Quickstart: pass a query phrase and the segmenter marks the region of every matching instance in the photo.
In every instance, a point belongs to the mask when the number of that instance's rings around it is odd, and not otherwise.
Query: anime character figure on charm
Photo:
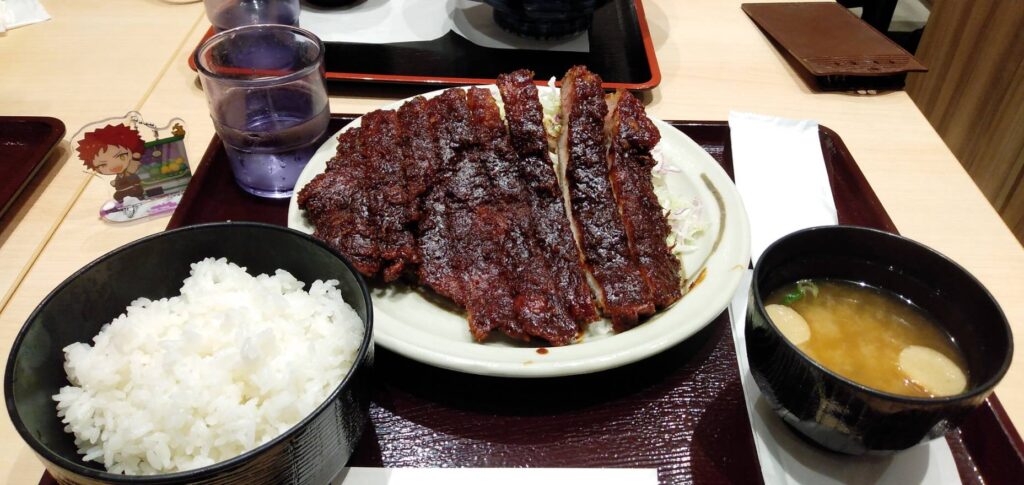
[[[72,139],[72,144],[84,166],[100,175],[115,177],[109,183],[114,189],[113,199],[104,204],[99,214],[108,221],[121,222],[174,211],[191,176],[183,141],[185,132],[181,119],[174,119],[164,127],[144,122],[138,113],[130,112],[125,117],[102,120],[83,127]],[[138,129],[140,125],[152,130],[153,140],[146,143]],[[169,136],[161,138],[160,132],[170,127]]]
[[[103,175],[116,175],[110,183],[115,189],[114,200],[121,204],[126,196],[130,196],[139,199],[145,198],[141,179],[137,174],[145,144],[138,131],[123,125],[108,125],[102,128],[86,133],[78,143],[77,150],[80,158],[86,166]]]

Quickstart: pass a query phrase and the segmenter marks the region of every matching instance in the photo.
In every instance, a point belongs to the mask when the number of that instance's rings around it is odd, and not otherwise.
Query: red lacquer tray
[[[727,311],[701,332],[659,355],[624,367],[590,375],[545,379],[512,379],[475,376],[426,366],[378,347],[371,425],[350,462],[350,466],[404,467],[628,467],[657,468],[661,483],[760,483],[762,479],[742,394]],[[1015,483],[1024,475],[1024,445],[994,395],[947,437],[964,484]],[[286,224],[287,202],[254,198],[235,186],[219,139],[214,138],[167,228],[214,221],[241,220]],[[838,135],[823,126],[820,138],[841,223],[896,229]],[[723,122],[676,122],[668,122],[692,138],[732,175],[732,165],[728,125]],[[354,117],[335,114],[330,130],[337,131]]]
[[[384,82],[407,84],[427,84],[439,86],[477,84],[493,84],[499,74],[513,71],[528,64],[536,73],[536,80],[547,80],[553,76],[560,79],[569,68],[575,65],[585,65],[604,79],[606,89],[621,88],[636,90],[651,89],[660,83],[661,75],[641,0],[611,0],[595,12],[589,35],[590,52],[565,52],[545,50],[503,49],[481,47],[452,32],[432,41],[377,44],[338,42],[325,42],[325,76],[328,81]],[[189,65],[195,71],[194,60],[190,55]],[[201,42],[213,35],[212,27]],[[343,9],[336,15],[344,15]]]

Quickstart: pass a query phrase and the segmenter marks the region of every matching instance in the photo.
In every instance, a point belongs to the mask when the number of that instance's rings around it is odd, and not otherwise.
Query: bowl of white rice
[[[7,363],[4,386],[7,410],[16,429],[59,483],[165,483],[326,484],[343,469],[368,423],[370,374],[373,360],[372,306],[366,284],[348,262],[314,238],[283,227],[251,223],[217,223],[170,230],[120,247],[87,265],[56,287],[37,307],[16,337]]]

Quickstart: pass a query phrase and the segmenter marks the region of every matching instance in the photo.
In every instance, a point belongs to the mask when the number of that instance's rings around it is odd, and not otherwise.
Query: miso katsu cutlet
[[[636,325],[640,317],[651,315],[655,309],[649,286],[642,279],[637,259],[630,246],[620,212],[610,181],[604,125],[607,109],[600,77],[579,66],[570,69],[563,80],[561,91],[562,128],[559,143],[559,158],[565,169],[573,220],[585,259],[585,265],[596,283],[599,302],[618,332]]]
[[[406,277],[465,307],[471,335],[480,342],[496,330],[518,340],[541,339],[554,346],[576,343],[586,326],[598,318],[598,306],[617,332],[625,330],[681,297],[680,264],[666,242],[668,224],[652,190],[650,150],[660,137],[638,100],[623,91],[605,100],[600,78],[579,66],[569,71],[563,83],[561,163],[565,166],[565,188],[561,183],[549,150],[542,106],[532,72],[523,70],[500,76],[497,82],[505,117],[490,89],[453,87],[430,99],[416,97],[395,110],[377,110],[362,117],[361,125],[341,133],[337,152],[325,169],[300,191],[297,201],[315,227],[314,235],[342,254],[365,276],[387,282]]]
[[[504,105],[511,144],[516,154],[514,161],[518,173],[527,186],[529,207],[537,248],[553,275],[558,297],[579,327],[597,320],[598,314],[581,263],[581,255],[576,245],[566,212],[561,188],[549,155],[547,137],[543,122],[543,108],[540,102],[537,88],[533,81],[533,72],[526,70],[519,70],[512,73],[498,76],[497,83]]]
[[[650,153],[660,139],[660,133],[646,115],[642,103],[628,91],[620,90],[608,97],[609,112],[605,128],[609,146],[607,153],[610,183],[618,205],[632,254],[636,257],[640,274],[650,291],[656,307],[662,310],[682,297],[681,284],[681,264],[665,243],[671,232],[671,228],[663,215],[664,211],[654,192],[651,173],[656,163]]]
[[[489,164],[496,157],[490,138],[494,136],[493,118],[498,118],[497,106],[490,110],[477,95],[467,96],[464,91],[458,90],[459,112],[464,110],[467,116],[468,142],[456,152],[449,173],[433,189],[434,201],[448,217],[446,222],[451,253],[442,256],[451,260],[439,262],[455,268],[457,275],[464,280],[457,298],[465,301],[471,333],[479,341],[498,328],[514,338],[526,338],[517,322],[513,306],[515,287],[503,250],[503,241],[507,237],[508,225],[502,210],[509,196],[492,176]],[[429,284],[430,276],[423,278]]]
[[[397,138],[397,118],[394,111],[377,111],[366,114],[361,127],[340,134],[337,154],[328,164],[327,170],[312,181],[298,194],[298,204],[304,208],[316,228],[314,236],[326,242],[348,258],[361,273],[368,276],[380,276],[384,282],[394,281],[409,268],[419,263],[419,257],[411,227],[418,218],[418,194],[412,193],[405,181],[404,159]]]
[[[369,175],[364,182],[371,195],[369,205],[378,229],[377,247],[384,266],[381,270],[383,281],[395,281],[409,267],[414,266],[418,261],[415,239],[411,231],[411,225],[418,217],[418,194],[412,193],[405,181],[405,161],[400,145],[398,119],[396,111],[376,111],[366,114],[358,139],[363,162],[368,168],[365,173]]]
[[[452,225],[453,210],[448,202],[449,180],[454,178],[453,169],[457,160],[470,143],[468,108],[462,90],[448,90],[427,102],[427,124],[417,137],[418,143],[424,150],[434,149],[431,159],[430,190],[426,191],[422,199],[422,216],[417,229],[419,247],[422,263],[418,269],[419,281],[464,307],[468,305],[466,282],[463,277],[464,268],[460,257],[458,233]]]
[[[512,147],[506,127],[494,98],[488,89],[470,88],[468,93],[475,134],[479,143],[479,161],[489,174],[492,184],[491,206],[496,210],[493,217],[496,226],[491,229],[502,244],[500,253],[515,295],[512,304],[515,320],[508,322],[504,329],[509,336],[526,339],[530,336],[536,336],[556,345],[571,344],[582,330],[564,306],[554,272],[545,259],[546,250],[536,238],[532,222],[531,203],[533,197],[518,169],[518,157]]]
[[[367,276],[376,276],[381,267],[377,242],[377,228],[371,219],[369,199],[373,196],[363,184],[367,178],[364,173],[369,171],[359,156],[357,138],[359,131],[358,127],[342,133],[339,137],[338,151],[347,155],[343,158],[337,156],[327,163],[327,170],[310,181],[298,194],[297,203],[306,211],[306,215],[315,227],[314,236],[345,256],[360,273]],[[336,169],[340,165],[344,169]]]

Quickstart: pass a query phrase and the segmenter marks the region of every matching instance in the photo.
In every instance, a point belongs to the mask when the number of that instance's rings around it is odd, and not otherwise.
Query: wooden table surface
[[[648,112],[661,119],[724,120],[731,109],[785,117],[815,119],[841,135],[901,233],[935,248],[969,269],[997,298],[1018,335],[1024,335],[1024,251],[905,92],[866,96],[812,93],[739,7],[741,0],[643,0],[663,77],[661,85],[652,91]],[[187,57],[209,26],[200,3],[180,4],[158,0],[41,0],[54,19],[0,34],[0,54],[4,67],[0,82],[0,115],[53,116],[66,123],[69,136],[87,122],[136,110],[155,123],[177,116],[187,121],[186,145],[194,169],[214,132],[196,75],[186,66]],[[52,288],[84,264],[121,245],[165,228],[167,217],[117,226],[100,221],[97,209],[112,195],[107,181],[87,175],[65,144],[11,211],[0,239],[0,355],[7,355],[15,335],[31,311]],[[0,429],[0,483],[36,483],[43,469],[2,413]],[[362,114],[388,101],[431,89],[332,85],[331,111]],[[1024,362],[1018,358],[997,392],[1013,421],[1024,423]]]

